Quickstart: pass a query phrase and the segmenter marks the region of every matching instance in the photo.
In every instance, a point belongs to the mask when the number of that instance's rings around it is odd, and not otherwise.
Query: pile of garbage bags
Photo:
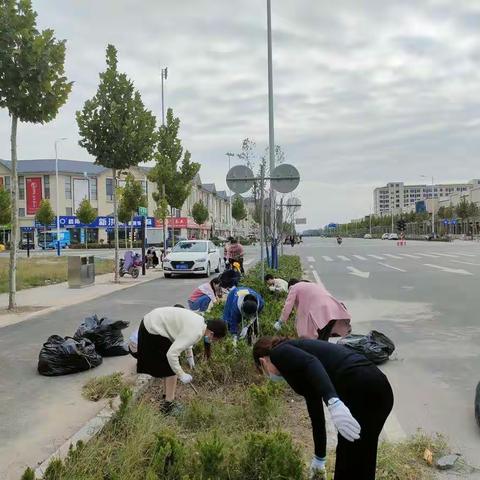
[[[366,335],[349,335],[339,340],[338,344],[342,344],[366,356],[371,361],[376,364],[380,364],[386,362],[395,350],[395,345],[387,336],[380,332],[373,330]]]
[[[129,354],[121,331],[129,326],[129,322],[104,318],[99,319],[96,314],[85,319],[77,329],[73,338],[53,335],[44,343],[39,355],[38,372],[43,375],[50,376],[57,376],[80,372],[96,367],[102,363],[104,356],[120,356]]]

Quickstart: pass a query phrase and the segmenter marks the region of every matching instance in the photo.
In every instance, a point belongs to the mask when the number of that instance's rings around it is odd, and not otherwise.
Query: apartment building
[[[430,185],[426,184],[406,185],[401,182],[392,182],[383,187],[376,188],[374,191],[374,211],[375,215],[385,215],[393,213],[400,213],[410,208],[413,208],[417,202],[431,198],[437,199],[440,201],[444,200],[456,194],[460,194],[480,185],[480,180],[476,179],[467,183],[453,184],[440,184]]]
[[[98,213],[97,219],[88,226],[88,242],[110,241],[114,235],[113,202],[114,182],[112,171],[91,162],[60,159],[58,163],[58,213],[61,230],[67,228],[74,243],[83,241],[85,230],[75,215],[81,201],[87,197]],[[229,194],[222,190],[217,190],[214,183],[203,183],[198,174],[193,182],[191,193],[181,209],[174,209],[173,217],[167,219],[167,228],[175,228],[175,235],[188,238],[209,238],[214,235],[227,236],[232,228],[235,235],[248,235],[251,227],[251,217],[238,223],[231,218]],[[24,230],[34,227],[37,234],[44,230],[35,221],[35,215],[42,199],[48,199],[57,215],[57,178],[55,172],[55,160],[51,159],[18,160],[18,211],[20,228]],[[152,196],[157,189],[155,184],[149,181],[147,177],[150,168],[139,166],[130,168],[129,172],[142,184],[147,200],[147,241],[149,233],[156,238],[163,232],[163,224],[153,217],[156,206]],[[192,206],[201,199],[209,211],[209,218],[205,224],[201,225],[196,224],[191,215]],[[0,159],[0,185],[9,190],[11,185],[11,162]],[[133,219],[134,230],[140,227],[140,217]],[[127,228],[121,228],[121,236],[128,232]],[[56,218],[49,229],[55,230]],[[121,177],[118,182],[121,187],[125,180]]]

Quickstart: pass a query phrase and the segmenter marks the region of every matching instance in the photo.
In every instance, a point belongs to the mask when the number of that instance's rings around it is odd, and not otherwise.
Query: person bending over
[[[140,324],[138,335],[137,358],[137,373],[145,373],[157,378],[164,378],[164,401],[162,405],[162,411],[166,414],[171,413],[175,406],[174,402],[177,382],[177,376],[183,384],[189,384],[192,380],[192,376],[184,371],[180,364],[179,358],[182,352],[186,351],[188,364],[192,370],[195,365],[192,346],[203,339],[206,346],[213,340],[223,338],[226,334],[226,326],[222,320],[210,320],[206,322],[202,316],[192,311],[179,306],[157,308],[146,314]]]
[[[288,285],[287,281],[281,278],[276,278],[271,274],[266,274],[264,278],[266,284],[270,291],[279,293],[280,292],[288,292]]]
[[[314,454],[311,464],[311,472],[312,478],[325,471],[326,457],[326,434],[323,401],[338,432],[338,444],[336,452],[335,480],[375,480],[378,440],[385,422],[393,407],[393,392],[386,376],[364,356],[344,346],[318,340],[302,339],[290,340],[283,337],[262,337],[253,346],[253,355],[256,367],[274,381],[285,380],[295,392],[305,398],[312,426],[314,445]]]
[[[205,312],[209,310],[213,304],[217,302],[222,296],[222,292],[221,281],[219,277],[215,277],[209,282],[204,283],[199,286],[193,291],[188,300],[189,308],[195,311]]]

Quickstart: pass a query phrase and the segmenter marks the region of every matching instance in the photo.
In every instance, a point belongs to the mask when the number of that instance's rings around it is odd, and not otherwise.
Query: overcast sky
[[[480,0],[337,0],[273,0],[275,120],[275,141],[286,151],[286,160],[299,168],[303,180],[296,192],[303,202],[302,215],[307,217],[309,228],[366,215],[372,206],[372,189],[390,181],[421,182],[420,175],[434,175],[437,181],[463,181],[480,176],[478,164],[480,117]],[[78,131],[74,114],[97,89],[99,72],[104,69],[106,43],[112,43],[119,49],[119,66],[134,82],[149,109],[161,118],[160,68],[169,66],[165,103],[182,119],[181,138],[195,160],[202,164],[201,179],[223,188],[227,166],[226,151],[239,152],[243,137],[254,138],[261,154],[268,142],[266,36],[266,1],[262,0],[129,0],[33,0],[40,27],[53,27],[58,38],[67,40],[66,72],[75,83],[68,101],[55,121],[43,126],[20,125],[18,138],[19,158],[52,158],[55,137],[69,137],[61,146],[61,158],[88,160],[88,153],[78,146]],[[0,114],[0,158],[9,158],[9,120],[4,110]]]

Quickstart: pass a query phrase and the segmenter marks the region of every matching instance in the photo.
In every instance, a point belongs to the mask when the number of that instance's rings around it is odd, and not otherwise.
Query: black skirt
[[[172,344],[171,340],[162,336],[149,333],[145,327],[142,319],[139,329],[138,336],[137,361],[137,373],[143,373],[148,374],[156,378],[163,378],[175,375],[168,362],[167,357],[167,353]]]

